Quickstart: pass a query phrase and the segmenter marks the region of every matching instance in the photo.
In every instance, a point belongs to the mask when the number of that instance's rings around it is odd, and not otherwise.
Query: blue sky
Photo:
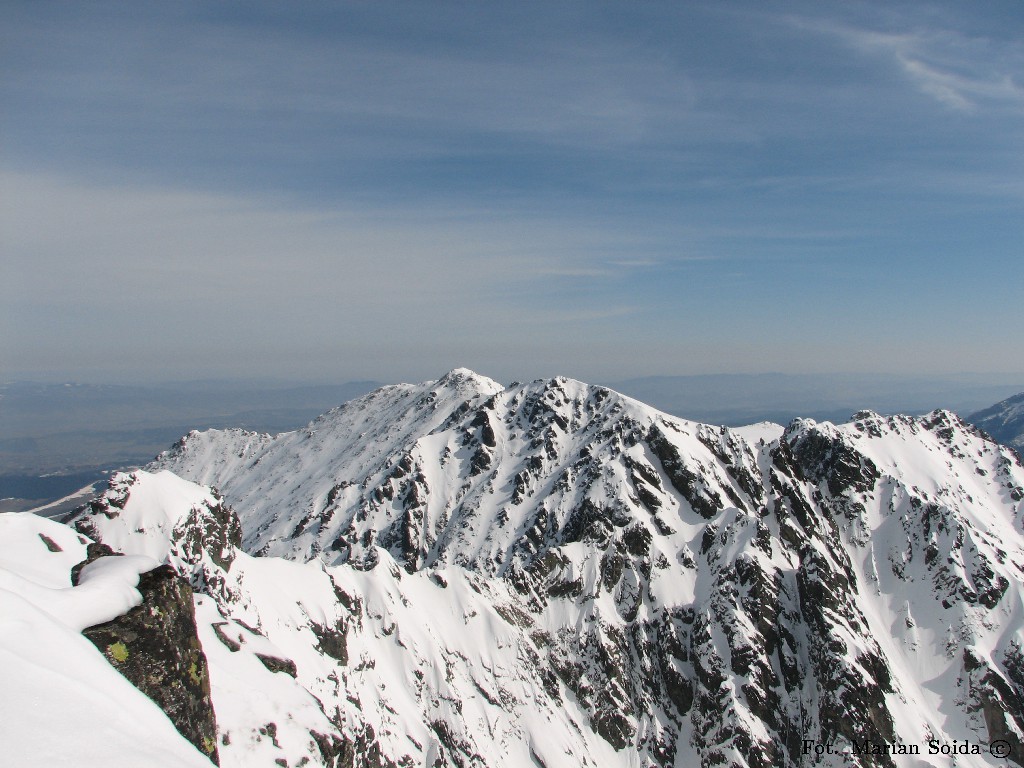
[[[112,381],[257,375],[309,379],[426,379],[463,364],[505,381],[561,373],[589,380],[717,372],[1024,373],[1024,335],[1020,318],[1024,248],[1024,6],[1019,2],[950,3],[250,2],[10,2],[0,7],[0,305],[0,376]]]

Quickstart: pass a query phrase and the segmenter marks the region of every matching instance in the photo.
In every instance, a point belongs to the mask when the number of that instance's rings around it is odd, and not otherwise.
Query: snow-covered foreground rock
[[[143,601],[136,587],[140,575],[158,564],[148,557],[105,557],[82,569],[77,587],[71,584],[71,568],[86,558],[86,539],[63,525],[28,514],[10,513],[0,515],[0,732],[4,766],[49,768],[60,765],[102,768],[208,767],[212,764],[176,731],[163,712],[115,670],[99,650],[82,635],[81,630],[117,617]]]
[[[195,587],[198,633],[209,667],[221,765],[492,766],[945,766],[1024,765],[1024,519],[1024,470],[1015,455],[943,411],[916,418],[859,414],[847,425],[802,421],[732,430],[678,420],[604,389],[560,378],[507,388],[467,371],[455,371],[435,383],[388,387],[327,413],[302,430],[273,437],[237,431],[192,432],[147,471],[115,477],[107,494],[76,521],[80,530],[129,555],[167,561]]]

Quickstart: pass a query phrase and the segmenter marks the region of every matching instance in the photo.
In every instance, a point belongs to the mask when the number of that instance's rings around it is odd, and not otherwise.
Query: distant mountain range
[[[983,429],[995,439],[1020,451],[1024,451],[1024,392],[1004,400],[990,407],[974,413],[967,417],[968,421]]]
[[[143,465],[189,429],[232,426],[271,432],[295,429],[329,408],[379,387],[377,382],[350,382],[336,386],[234,382],[190,382],[160,386],[125,386],[82,384],[9,383],[0,385],[0,498],[13,497],[44,502],[69,494],[116,468]]]
[[[765,373],[647,377],[608,383],[608,387],[677,416],[706,423],[736,426],[768,420],[786,424],[795,418],[842,421],[858,410],[867,409],[886,414],[900,413],[916,415],[939,409],[951,410],[961,414],[970,413],[1019,391],[1024,383],[1020,377],[985,377],[968,375],[937,377],[858,374],[799,374]]]
[[[42,741],[52,765],[106,749],[83,731],[137,705],[95,663],[105,657],[163,708],[180,735],[174,764],[325,766],[733,766],[741,768],[841,766],[986,766],[1024,762],[1024,471],[1019,456],[947,411],[888,417],[864,410],[840,425],[804,419],[734,429],[682,420],[608,389],[560,377],[507,387],[461,368],[432,383],[383,387],[279,436],[239,429],[191,431],[144,471],[115,475],[106,494],[73,516],[77,532],[29,515],[0,515],[0,565],[17,575],[0,586],[17,597],[22,625],[36,639],[20,644],[0,632],[7,669],[30,670],[38,648],[67,648],[71,640],[42,617],[75,561],[93,559],[59,599],[81,607],[70,627],[94,643],[84,688],[59,675],[46,678],[49,694],[85,698],[89,685],[109,693],[107,710],[75,712],[74,739],[62,741],[64,722],[37,718],[21,703],[33,695],[33,674],[19,671],[5,692],[11,755],[30,754]],[[137,606],[90,626],[134,573],[141,573]],[[154,657],[170,671],[158,682],[148,678]],[[178,577],[148,575],[158,562]],[[183,598],[175,583],[192,585],[195,599]],[[139,559],[117,564],[111,549]]]

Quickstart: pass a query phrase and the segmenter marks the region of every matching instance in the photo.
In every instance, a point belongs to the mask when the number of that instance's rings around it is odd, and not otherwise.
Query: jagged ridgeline
[[[1024,607],[1022,603],[1024,470],[1014,454],[944,411],[917,418],[860,413],[843,425],[806,421],[729,430],[676,419],[604,388],[561,378],[508,387],[459,369],[430,384],[389,386],[329,412],[302,429],[274,437],[235,430],[192,432],[151,466],[218,490],[200,515],[192,505],[173,512],[169,475],[141,473],[115,481],[116,506],[92,511],[90,534],[122,551],[138,547],[154,526],[131,510],[163,504],[180,568],[198,591],[196,621],[209,662],[221,764],[255,765],[253,754],[293,765],[439,766],[886,766],[951,765],[992,765],[991,744],[1005,744],[1011,761],[1024,766]],[[241,521],[240,540],[225,509],[230,506]]]

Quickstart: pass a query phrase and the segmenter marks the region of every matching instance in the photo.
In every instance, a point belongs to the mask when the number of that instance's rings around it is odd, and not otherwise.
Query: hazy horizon
[[[844,370],[795,372],[779,370],[769,370],[742,372],[714,371],[684,374],[659,373],[615,378],[584,379],[555,369],[535,375],[515,374],[514,369],[502,368],[513,375],[496,375],[491,371],[478,369],[465,365],[453,365],[415,375],[386,380],[367,376],[341,374],[333,377],[311,378],[259,375],[213,376],[198,378],[174,378],[135,376],[113,377],[94,372],[70,371],[40,372],[36,371],[1,373],[0,385],[82,386],[169,389],[184,386],[208,386],[214,389],[236,389],[248,387],[259,389],[280,389],[335,386],[363,383],[379,386],[398,384],[415,384],[437,380],[454,369],[464,368],[504,384],[563,376],[595,385],[611,386],[617,383],[666,380],[769,379],[834,379],[838,381],[861,381],[867,383],[897,381],[930,384],[944,382],[967,385],[1024,387],[1024,372],[1006,371],[955,371],[932,374],[915,372],[857,371]]]
[[[326,384],[276,381],[212,381],[142,384],[0,383],[0,475],[41,473],[143,463],[192,429],[239,427],[260,432],[277,432],[300,428],[328,410],[390,382],[358,381]],[[760,374],[723,374],[673,377],[649,377],[587,383],[607,386],[664,412],[695,421],[736,426],[769,420],[785,424],[798,417],[841,422],[864,408],[880,412],[917,414],[943,407],[965,416],[1024,391],[1024,377],[995,381],[976,376],[952,377]]]

